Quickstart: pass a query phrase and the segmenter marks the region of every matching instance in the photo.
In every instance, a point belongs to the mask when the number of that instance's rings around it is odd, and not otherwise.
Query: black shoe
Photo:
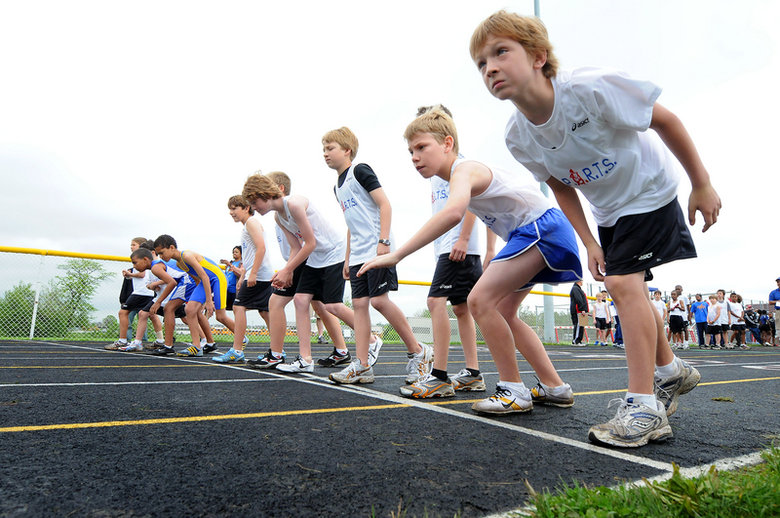
[[[319,337],[318,335],[317,343],[320,344],[327,344],[329,343],[327,339],[325,339],[321,334]]]
[[[215,344],[208,344],[204,345],[203,350],[203,354],[215,352],[218,350],[218,346],[214,343]]]
[[[151,352],[150,354],[154,355],[163,356],[170,354],[175,354],[175,350],[173,347],[163,346]]]
[[[278,364],[284,363],[284,356],[281,358],[276,358],[269,349],[264,355],[255,359],[248,360],[246,363],[250,368],[261,369],[275,369]]]
[[[340,355],[334,347],[332,354],[327,357],[323,359],[318,359],[317,364],[323,367],[335,367],[344,364],[350,363],[352,359],[348,351],[345,355]]]

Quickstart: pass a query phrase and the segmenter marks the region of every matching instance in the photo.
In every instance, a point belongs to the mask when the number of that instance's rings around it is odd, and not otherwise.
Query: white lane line
[[[360,394],[387,402],[404,405],[481,423],[487,425],[506,429],[534,437],[581,449],[587,451],[671,473],[674,469],[672,463],[662,462],[626,453],[620,450],[614,450],[586,443],[504,422],[499,420],[466,413],[406,398],[385,393],[359,386],[345,386],[333,384],[327,379],[311,374],[304,374],[300,376],[282,374],[266,371],[250,371],[244,368],[228,364],[214,364],[219,367],[241,370],[243,372],[258,372],[276,378],[291,380],[299,383],[310,384],[351,393]],[[191,360],[181,357],[167,358],[173,360],[196,363],[206,363],[201,361]],[[82,349],[91,349],[83,346],[74,346],[67,344],[57,344]],[[155,358],[148,355],[137,355]]]

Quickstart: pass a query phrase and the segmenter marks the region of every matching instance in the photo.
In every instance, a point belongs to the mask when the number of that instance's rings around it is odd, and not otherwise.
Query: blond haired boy
[[[366,262],[358,273],[359,277],[375,268],[389,267],[448,231],[462,220],[467,210],[475,214],[498,236],[508,243],[492,260],[468,295],[468,306],[483,334],[499,373],[494,395],[472,405],[475,412],[499,415],[531,411],[534,402],[568,408],[574,404],[572,388],[560,378],[535,331],[517,317],[518,308],[535,283],[560,283],[581,279],[581,267],[574,233],[561,212],[551,206],[534,185],[523,184],[517,175],[459,156],[456,130],[451,118],[443,111],[435,109],[418,116],[404,132],[415,169],[424,178],[438,177],[449,182],[448,202],[404,244],[395,251]],[[521,379],[515,354],[517,348],[536,372],[540,383],[530,391]]]
[[[348,229],[343,275],[350,280],[353,306],[355,312],[356,360],[339,373],[330,374],[330,379],[338,383],[356,383],[373,381],[373,370],[369,360],[369,339],[371,330],[370,307],[373,307],[383,315],[398,334],[406,347],[408,360],[406,383],[410,384],[430,373],[433,360],[433,351],[431,347],[417,341],[407,319],[399,307],[389,299],[388,292],[398,290],[397,274],[394,267],[375,270],[358,279],[357,272],[364,263],[375,257],[389,253],[392,249],[391,222],[392,209],[389,201],[374,171],[366,164],[353,164],[358,148],[358,139],[348,127],[343,127],[327,132],[322,139],[324,158],[328,167],[336,171],[338,176],[334,191],[343,211]]]
[[[679,160],[691,180],[692,190],[688,206],[689,221],[693,225],[697,209],[704,215],[704,231],[716,222],[721,203],[688,133],[676,116],[656,102],[661,89],[649,82],[632,79],[621,73],[591,68],[559,72],[545,26],[537,19],[499,10],[479,24],[470,40],[470,53],[490,93],[498,99],[511,101],[516,109],[506,128],[506,143],[511,153],[541,182],[546,182],[587,249],[589,271],[598,282],[603,280],[618,309],[625,338],[629,378],[628,392],[611,421],[589,428],[589,440],[621,447],[639,447],[650,441],[661,441],[673,435],[667,417],[675,410],[677,397],[693,389],[701,378],[697,370],[675,356],[663,333],[663,325],[646,296],[651,266],[696,256],[693,241],[676,198],[679,175],[671,154]],[[590,203],[599,231],[600,245],[591,232],[575,189],[580,190]]]

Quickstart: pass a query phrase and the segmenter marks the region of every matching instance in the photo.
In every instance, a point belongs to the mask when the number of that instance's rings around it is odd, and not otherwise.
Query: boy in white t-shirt
[[[517,109],[506,127],[506,144],[515,158],[530,170],[538,181],[547,183],[587,249],[589,270],[597,281],[603,280],[622,316],[630,387],[613,420],[590,428],[589,440],[621,447],[636,447],[673,436],[667,417],[676,410],[678,396],[693,389],[701,377],[698,371],[674,355],[663,332],[663,326],[646,297],[650,267],[697,255],[677,199],[678,175],[672,153],[682,164],[693,185],[687,211],[692,225],[697,210],[703,212],[705,232],[716,220],[721,204],[689,135],[676,116],[655,102],[661,90],[652,83],[630,79],[623,74],[590,68],[560,73],[544,25],[536,18],[500,11],[485,19],[472,34],[470,52],[490,93],[499,99],[511,101]],[[588,199],[599,229],[600,245],[591,232],[575,188]]]
[[[450,183],[448,202],[405,243],[395,251],[367,261],[358,272],[359,277],[373,269],[389,267],[448,231],[462,220],[467,210],[473,213],[507,244],[492,260],[468,296],[468,305],[483,334],[499,374],[494,395],[472,404],[473,411],[494,415],[529,412],[536,403],[568,408],[574,404],[572,388],[560,378],[536,332],[518,317],[518,308],[536,283],[559,284],[581,279],[581,266],[574,232],[559,209],[553,208],[535,185],[525,184],[517,175],[459,156],[457,134],[454,123],[447,113],[440,109],[434,109],[419,116],[407,126],[404,134],[417,172],[425,178],[437,176]],[[517,364],[516,351],[520,352],[536,373],[540,383],[530,389],[522,381]]]

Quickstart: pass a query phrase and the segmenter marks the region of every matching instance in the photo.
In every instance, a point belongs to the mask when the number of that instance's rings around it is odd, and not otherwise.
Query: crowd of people
[[[235,320],[226,314],[227,280],[219,265],[195,251],[180,248],[173,237],[165,234],[132,252],[133,278],[148,269],[156,277],[128,297],[121,311],[139,310],[142,318],[162,312],[165,331],[158,335],[154,353],[197,357],[214,347],[207,320],[211,314],[235,335],[232,347],[213,361],[244,362],[245,311],[259,309],[269,324],[271,347],[249,365],[291,373],[312,373],[310,306],[317,312],[334,343],[333,354],[316,362],[324,367],[343,367],[328,376],[334,383],[371,383],[382,338],[372,335],[369,306],[379,311],[400,336],[408,355],[406,384],[400,394],[413,398],[450,397],[458,390],[487,390],[477,362],[474,321],[479,325],[499,374],[493,395],[472,404],[473,411],[494,415],[529,412],[536,403],[566,408],[574,405],[573,388],[560,377],[535,331],[518,318],[518,308],[535,283],[559,284],[583,279],[576,234],[587,251],[587,266],[595,281],[603,282],[610,295],[600,294],[594,306],[600,344],[605,343],[613,317],[625,337],[629,387],[612,420],[589,427],[590,441],[620,447],[637,447],[673,436],[668,417],[677,411],[679,396],[692,390],[700,381],[699,371],[673,353],[659,317],[646,299],[650,269],[672,261],[696,257],[696,251],[677,196],[679,177],[676,157],[691,183],[688,219],[694,225],[697,211],[704,217],[704,231],[717,221],[721,203],[690,137],[679,119],[656,101],[662,90],[657,85],[605,69],[560,70],[544,25],[536,18],[500,11],[481,22],[471,37],[470,54],[490,94],[515,106],[504,136],[508,149],[536,180],[462,156],[452,114],[441,105],[421,108],[403,133],[416,172],[431,180],[433,216],[398,248],[391,232],[391,206],[375,172],[367,164],[355,163],[359,140],[346,126],[327,132],[321,141],[325,164],[337,173],[334,192],[349,229],[344,240],[317,209],[315,201],[290,192],[290,178],[283,173],[253,174],[228,204],[233,219],[242,223],[242,265],[231,271],[239,274],[233,308]],[[431,242],[437,242],[437,264],[427,302],[433,318],[434,347],[418,342],[400,308],[387,295],[397,289],[396,263]],[[262,226],[252,213],[273,213],[286,262],[277,272],[268,264]],[[448,300],[455,310],[467,365],[455,376],[448,376],[449,327],[444,309]],[[294,303],[300,354],[290,363],[284,362],[285,305]],[[173,351],[173,319],[184,318],[193,341]],[[484,262],[472,238],[476,218],[490,230]],[[526,387],[517,368],[516,350],[530,363],[539,382]],[[352,358],[337,327],[339,319],[354,330],[356,358]],[[588,225],[577,191],[587,197],[598,227],[598,240]],[[137,350],[140,337],[128,344],[126,328],[113,348]],[[534,182],[546,182],[561,209],[553,207]],[[350,280],[353,308],[343,305],[345,279]],[[507,243],[497,252],[492,251],[495,235]],[[679,317],[680,307],[669,309]]]
[[[666,335],[672,349],[689,349],[692,343],[701,349],[746,349],[751,344],[767,346],[780,346],[775,325],[775,312],[760,308],[754,308],[752,304],[744,305],[742,295],[732,292],[726,297],[726,291],[721,289],[705,297],[700,293],[695,294],[692,301],[684,293],[681,285],[677,285],[665,298],[659,289],[650,289],[649,294],[650,301],[664,324]],[[586,327],[592,326],[596,333],[595,345],[624,348],[620,322],[614,302],[610,301],[606,289],[597,293],[594,300],[590,305],[580,283],[574,283],[570,293],[570,309],[572,317],[573,337],[572,344],[576,346],[587,346]],[[769,295],[769,308],[777,308],[780,303],[780,294]]]

